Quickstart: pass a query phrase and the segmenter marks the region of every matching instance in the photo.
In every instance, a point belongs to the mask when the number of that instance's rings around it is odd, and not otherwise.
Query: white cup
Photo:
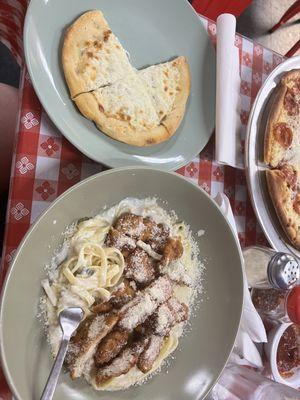
[[[283,334],[289,326],[294,323],[282,323],[284,324],[276,325],[268,334],[268,342],[264,344],[265,352],[269,360],[272,373],[275,381],[289,386],[298,389],[300,386],[300,368],[296,368],[292,376],[284,378],[279,372],[277,364],[277,355],[279,343],[281,338]]]

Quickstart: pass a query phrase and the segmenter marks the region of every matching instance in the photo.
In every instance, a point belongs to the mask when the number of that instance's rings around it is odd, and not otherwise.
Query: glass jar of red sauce
[[[284,379],[289,378],[294,375],[294,372],[296,368],[300,367],[300,326],[295,324],[291,324],[284,332],[279,342],[277,352],[277,367],[280,374]]]

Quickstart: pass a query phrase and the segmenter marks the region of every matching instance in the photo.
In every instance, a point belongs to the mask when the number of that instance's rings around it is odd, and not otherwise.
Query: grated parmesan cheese
[[[162,259],[162,255],[159,254],[154,251],[149,244],[147,244],[140,240],[138,240],[136,244],[137,244],[137,246],[144,250],[149,256],[158,261]]]

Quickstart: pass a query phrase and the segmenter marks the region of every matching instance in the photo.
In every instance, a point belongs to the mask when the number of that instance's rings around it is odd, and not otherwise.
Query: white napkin
[[[262,369],[263,366],[261,357],[254,343],[268,342],[265,329],[263,323],[252,302],[248,288],[245,272],[243,267],[244,283],[244,304],[241,322],[239,330],[234,347],[234,350],[231,356],[231,361],[241,364],[249,364]],[[226,195],[222,193],[218,193],[214,199],[227,219],[237,236],[237,231],[234,218],[229,200]]]
[[[235,38],[236,18],[230,14],[221,14],[217,20],[217,39],[216,96],[216,161],[221,164],[226,164],[238,168],[244,168],[243,158],[240,146],[240,85],[241,81],[239,67],[239,50],[235,45]]]

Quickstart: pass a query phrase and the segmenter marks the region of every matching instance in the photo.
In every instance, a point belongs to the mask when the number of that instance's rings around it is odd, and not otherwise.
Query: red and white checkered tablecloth
[[[66,140],[52,123],[43,109],[34,91],[28,72],[24,66],[23,70],[20,89],[21,99],[12,167],[5,236],[2,261],[0,287],[18,245],[30,226],[55,198],[79,181],[106,168],[90,160],[83,155]],[[203,151],[185,167],[180,168],[177,172],[192,180],[213,196],[222,191],[228,196],[233,210],[241,244],[247,246],[259,243],[265,244],[266,240],[255,217],[247,191],[244,171],[218,165],[214,160],[214,139],[213,137]],[[236,45],[240,51],[240,62],[241,84],[240,88],[241,102],[240,126],[241,138],[241,151],[243,151],[247,121],[252,103],[261,85],[270,72],[282,61],[283,57],[237,34]],[[0,37],[9,47],[20,61],[22,46],[16,30],[11,41],[5,39],[11,38],[11,29],[18,29],[20,34],[27,0],[1,0],[0,5]],[[0,370],[0,400],[12,399]],[[205,20],[207,31],[213,42],[215,42],[216,28],[215,23]],[[6,28],[1,25],[5,18]]]
[[[24,67],[21,82],[21,95],[20,116],[18,122],[16,144],[11,173],[11,180],[3,260],[2,276],[4,276],[16,248],[29,227],[54,199],[74,184],[91,175],[104,169],[105,167],[92,161],[83,155],[66,140],[52,123],[43,109],[33,89],[28,72]],[[229,198],[233,209],[241,244],[246,246],[258,243],[265,243],[265,238],[253,212],[247,191],[244,171],[234,169],[230,167],[218,165],[214,160],[214,139],[213,137],[203,151],[185,167],[180,168],[177,172],[191,179],[213,196],[220,192],[224,192]],[[243,150],[247,122],[251,105],[261,85],[269,73],[282,61],[283,57],[247,39],[237,35],[236,44],[240,50],[241,94],[241,149]],[[210,37],[215,40],[216,28],[214,23],[205,21]]]

